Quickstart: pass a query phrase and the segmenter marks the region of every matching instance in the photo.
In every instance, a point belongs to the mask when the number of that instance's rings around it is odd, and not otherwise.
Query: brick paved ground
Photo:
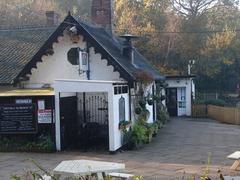
[[[148,179],[176,179],[183,176],[184,171],[188,175],[195,174],[199,175],[206,166],[205,166],[209,153],[211,153],[211,161],[210,174],[215,175],[218,169],[222,169],[224,174],[236,174],[236,172],[231,172],[229,168],[233,161],[226,159],[227,155],[239,149],[240,143],[240,126],[221,124],[211,120],[205,119],[174,118],[164,129],[163,128],[151,144],[147,145],[142,149],[137,151],[130,151],[119,153],[115,155],[110,155],[106,152],[89,152],[85,153],[81,152],[65,152],[49,154],[23,153],[0,153],[0,180],[9,180],[9,174],[21,173],[27,169],[33,168],[33,166],[28,160],[29,158],[33,158],[43,166],[51,170],[59,163],[63,160],[80,159],[90,159],[126,163],[126,172],[143,175]]]

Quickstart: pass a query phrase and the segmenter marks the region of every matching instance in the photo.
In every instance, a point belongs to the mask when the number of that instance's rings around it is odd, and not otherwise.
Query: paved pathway
[[[65,152],[49,154],[25,153],[0,153],[0,180],[9,180],[9,174],[21,173],[27,169],[33,168],[33,166],[28,159],[31,158],[35,160],[48,169],[52,169],[63,160],[80,159],[89,159],[111,161],[125,163],[126,165],[126,170],[131,173],[143,175],[148,179],[176,179],[183,176],[185,171],[187,177],[188,176],[194,174],[201,175],[208,158],[208,154],[211,153],[211,158],[210,175],[216,175],[218,168],[222,170],[223,174],[236,174],[236,172],[231,172],[229,168],[233,161],[226,159],[227,155],[239,149],[240,143],[240,126],[222,124],[208,119],[198,119],[176,118],[170,121],[164,129],[163,128],[151,144],[147,145],[142,149],[137,151],[128,151],[112,155],[100,152],[89,152],[85,153],[81,152]]]

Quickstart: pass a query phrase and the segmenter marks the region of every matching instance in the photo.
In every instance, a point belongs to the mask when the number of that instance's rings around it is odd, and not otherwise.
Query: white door
[[[177,91],[178,109],[178,116],[185,116],[186,114],[186,87],[180,87],[182,88],[178,88]]]

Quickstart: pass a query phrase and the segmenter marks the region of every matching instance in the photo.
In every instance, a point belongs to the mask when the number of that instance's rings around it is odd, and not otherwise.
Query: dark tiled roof
[[[164,78],[160,73],[151,66],[148,61],[135,50],[135,61],[136,66],[133,65],[128,57],[122,54],[123,47],[123,39],[114,36],[109,33],[104,29],[99,27],[92,26],[82,22],[78,22],[71,16],[67,16],[62,24],[57,28],[37,28],[9,30],[0,30],[0,84],[12,84],[16,77],[23,75],[25,71],[30,71],[29,69],[39,60],[32,58],[37,54],[44,52],[49,45],[54,42],[48,42],[55,40],[58,34],[62,33],[64,29],[73,23],[78,23],[78,26],[84,31],[83,34],[94,39],[94,41],[101,46],[101,48],[109,54],[114,62],[110,63],[119,67],[124,71],[120,72],[124,75],[127,74],[129,75],[123,77],[131,77],[131,79],[134,79],[135,73],[140,70],[144,70],[151,74],[156,80],[163,80]]]
[[[144,70],[146,71],[153,76],[154,79],[158,80],[162,80],[165,78],[155,69],[154,69],[152,65],[135,49],[134,58],[134,63],[136,66],[133,65],[128,57],[123,55],[124,41],[123,39],[118,37],[114,36],[104,29],[105,28],[97,27],[81,22],[79,22],[99,43],[110,53],[120,64],[123,68],[127,70],[132,76],[135,76],[136,72],[140,70]]]
[[[55,28],[27,28],[23,29],[12,29],[6,30],[0,29],[0,84],[11,84],[12,82],[25,66],[33,57],[48,38],[54,32]]]

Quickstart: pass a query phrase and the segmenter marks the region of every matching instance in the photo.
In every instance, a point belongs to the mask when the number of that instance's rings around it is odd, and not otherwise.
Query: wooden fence
[[[197,118],[204,117],[208,117],[216,120],[223,123],[233,124],[240,125],[240,108],[228,107],[223,107],[211,105],[193,105],[192,108],[192,116]]]
[[[225,107],[221,107],[212,105],[208,105],[208,117],[224,123],[233,124],[235,124],[240,125],[240,108]]]
[[[199,118],[206,118],[207,116],[207,105],[204,105],[200,104],[202,105],[197,104],[193,104],[192,107],[192,117]]]

